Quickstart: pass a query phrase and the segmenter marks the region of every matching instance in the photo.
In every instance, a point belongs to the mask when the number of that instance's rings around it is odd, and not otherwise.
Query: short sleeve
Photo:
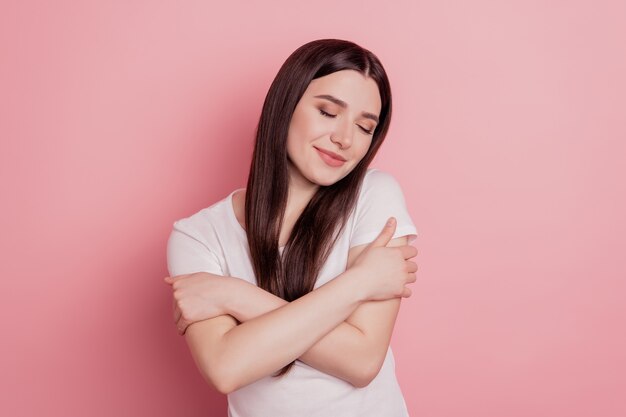
[[[396,228],[393,238],[408,236],[408,242],[412,243],[416,239],[417,231],[407,209],[403,192],[397,180],[387,172],[372,168],[365,176],[355,210],[355,215],[350,242],[350,247],[372,242],[381,231],[389,217],[395,217],[397,221]]]
[[[208,248],[199,234],[184,225],[180,220],[175,222],[167,243],[167,265],[170,276],[174,276],[199,272],[206,272],[214,274],[223,275],[222,269],[220,265],[218,257]]]

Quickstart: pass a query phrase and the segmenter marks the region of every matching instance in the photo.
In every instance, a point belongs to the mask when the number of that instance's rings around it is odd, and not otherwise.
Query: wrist
[[[224,313],[230,315],[241,322],[245,321],[239,316],[242,310],[242,307],[246,305],[251,287],[255,287],[255,286],[240,278],[234,277],[225,277],[224,290],[223,292],[224,296],[222,306]]]
[[[363,285],[363,281],[359,279],[360,271],[357,267],[351,267],[342,273],[338,278],[347,283],[350,288],[350,294],[354,295],[356,303],[361,303],[368,300],[368,296],[366,288]]]
[[[228,277],[228,282],[225,286],[225,294],[223,306],[224,310],[224,314],[229,314],[242,323],[251,319],[264,312],[259,310],[266,308],[267,300],[261,296],[265,296],[269,295],[269,293],[243,279],[235,277]]]

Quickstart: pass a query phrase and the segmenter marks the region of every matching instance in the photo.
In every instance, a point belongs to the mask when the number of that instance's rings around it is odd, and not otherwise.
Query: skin
[[[288,163],[290,178],[290,195],[287,202],[287,213],[297,218],[305,205],[312,197],[320,185],[331,185],[349,174],[352,170],[365,155],[371,143],[372,134],[364,132],[363,129],[373,131],[376,126],[376,121],[361,116],[363,111],[379,115],[381,103],[377,85],[373,79],[365,77],[356,71],[342,70],[311,81],[295,109],[291,120],[287,139]],[[330,167],[323,161],[315,147],[331,151],[344,157],[347,161],[340,167]],[[327,99],[314,97],[320,95],[331,95],[348,103],[347,109],[342,107]]]
[[[175,320],[188,326],[185,336],[193,356],[204,377],[221,392],[226,394],[275,372],[296,358],[322,371],[342,379],[358,387],[366,386],[377,374],[386,354],[401,298],[410,296],[412,292],[404,285],[415,281],[416,263],[407,260],[417,255],[417,250],[407,244],[407,237],[391,239],[395,230],[395,223],[383,229],[372,243],[350,248],[347,271],[308,294],[290,303],[242,280],[205,273],[199,273],[165,278],[174,288]],[[376,82],[355,71],[344,70],[313,80],[293,112],[287,140],[290,182],[286,213],[278,244],[284,246],[296,220],[318,187],[332,184],[351,172],[368,150],[372,136],[363,130],[373,131],[376,121],[364,116],[363,111],[378,116],[381,105]],[[233,209],[240,224],[245,228],[244,215],[245,189],[233,195]],[[316,147],[344,156],[346,162],[340,167],[329,166],[320,156]],[[345,108],[316,95],[329,94],[344,101]]]

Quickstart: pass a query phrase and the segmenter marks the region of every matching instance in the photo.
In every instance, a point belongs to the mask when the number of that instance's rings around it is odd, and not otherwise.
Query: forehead
[[[308,99],[326,101],[313,96],[325,94],[331,95],[347,103],[349,107],[356,111],[364,111],[379,114],[381,109],[381,101],[378,86],[374,80],[369,77],[365,77],[359,72],[352,70],[341,70],[316,79],[312,80],[304,94]]]

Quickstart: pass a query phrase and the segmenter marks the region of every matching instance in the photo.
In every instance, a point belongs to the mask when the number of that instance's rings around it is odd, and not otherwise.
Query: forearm
[[[298,359],[323,372],[344,380],[356,386],[361,385],[366,370],[372,359],[363,332],[345,320],[309,348]],[[233,295],[229,300],[228,313],[242,323],[289,304],[290,303],[246,281],[238,279],[232,291]]]
[[[220,362],[228,369],[228,385],[234,390],[253,382],[276,371],[302,355],[323,337],[346,319],[361,304],[361,298],[354,290],[353,278],[350,272],[346,272],[324,285],[292,302],[248,320],[230,330],[222,337]]]

